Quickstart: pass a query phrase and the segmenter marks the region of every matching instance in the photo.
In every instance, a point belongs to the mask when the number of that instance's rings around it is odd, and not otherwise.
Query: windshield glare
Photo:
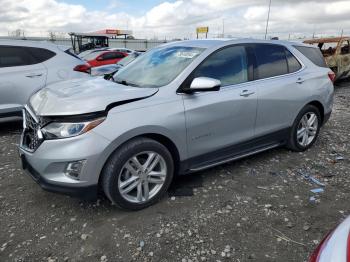
[[[167,85],[177,77],[190,63],[204,51],[204,48],[190,47],[173,46],[171,47],[166,47],[156,48],[144,54],[138,58],[137,62],[129,64],[115,74],[113,78],[119,83],[128,83],[135,86],[146,87],[159,87]]]
[[[137,53],[132,53],[130,54],[118,62],[117,64],[124,66],[125,66],[137,58],[140,55]]]

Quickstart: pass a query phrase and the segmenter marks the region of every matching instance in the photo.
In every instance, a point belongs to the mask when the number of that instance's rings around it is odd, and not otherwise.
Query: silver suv
[[[134,210],[144,208],[158,201],[167,190],[174,176],[198,171],[280,146],[286,146],[295,151],[303,151],[312,146],[318,135],[320,128],[328,119],[331,113],[333,101],[333,74],[326,65],[318,49],[305,44],[276,41],[237,40],[197,40],[169,43],[153,49],[139,57],[114,75],[112,81],[107,81],[102,78],[71,80],[54,84],[39,91],[31,97],[24,111],[24,129],[20,146],[20,153],[24,167],[43,189],[86,198],[95,198],[99,189],[114,203],[123,208]]]

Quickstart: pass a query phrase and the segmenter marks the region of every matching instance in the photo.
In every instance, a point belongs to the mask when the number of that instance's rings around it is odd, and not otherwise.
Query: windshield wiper
[[[132,83],[128,82],[125,80],[116,80],[115,82],[119,84],[121,84],[127,86],[139,87],[139,85]]]

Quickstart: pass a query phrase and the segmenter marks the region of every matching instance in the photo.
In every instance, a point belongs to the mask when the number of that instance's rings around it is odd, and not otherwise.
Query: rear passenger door
[[[20,110],[22,106],[26,103],[31,94],[45,85],[47,71],[44,65],[40,61],[40,59],[31,52],[31,48],[15,46],[0,46],[0,113],[9,113]]]
[[[305,92],[308,92],[304,85],[305,80],[301,71],[302,66],[293,54],[284,46],[275,44],[255,44],[249,46],[255,54],[256,62],[254,73],[254,77],[257,88],[258,96],[257,116],[255,134],[258,138],[268,134],[275,133],[274,138],[278,139],[278,135],[284,136],[294,120],[296,113],[303,105],[305,98]]]
[[[201,160],[206,162],[207,160],[204,154],[218,150],[216,154],[210,154],[208,157],[222,158],[230,154],[233,145],[246,141],[253,137],[256,114],[257,95],[255,86],[251,84],[249,75],[249,64],[247,54],[244,46],[230,46],[217,51],[210,55],[199,65],[185,82],[189,86],[195,77],[210,77],[221,81],[221,88],[219,91],[207,92],[199,92],[191,94],[183,94],[187,129],[187,134],[188,152],[190,157],[202,155]]]

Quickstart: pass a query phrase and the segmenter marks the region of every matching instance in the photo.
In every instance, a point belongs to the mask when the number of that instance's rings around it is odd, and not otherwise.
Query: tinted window
[[[302,66],[301,65],[297,59],[294,56],[291,52],[286,49],[285,50],[285,54],[287,59],[288,69],[289,73],[292,73],[297,71],[301,69]]]
[[[257,73],[256,78],[259,79],[271,77],[286,74],[288,73],[288,67],[285,52],[285,48],[282,46],[270,44],[255,44],[254,47],[257,63]]]
[[[33,64],[35,63],[34,59],[26,49],[21,47],[0,46],[0,67],[6,67],[21,66]]]
[[[43,62],[49,59],[55,55],[55,53],[46,49],[29,47],[9,46],[0,46],[0,67],[5,67],[22,66],[35,64]]]
[[[109,53],[107,53],[103,54],[103,60],[107,60],[114,59],[122,58],[126,57],[121,53],[111,52]]]
[[[322,67],[328,67],[321,52],[318,48],[301,46],[293,46],[299,51],[306,57],[316,65]]]
[[[35,59],[37,64],[38,63],[44,62],[48,60],[56,55],[57,54],[49,50],[41,48],[27,47],[25,47]]]
[[[217,79],[221,81],[222,86],[232,85],[248,81],[248,73],[247,58],[245,48],[241,46],[232,46],[234,47],[229,47],[216,52],[208,57],[195,71],[193,77],[208,77]]]

